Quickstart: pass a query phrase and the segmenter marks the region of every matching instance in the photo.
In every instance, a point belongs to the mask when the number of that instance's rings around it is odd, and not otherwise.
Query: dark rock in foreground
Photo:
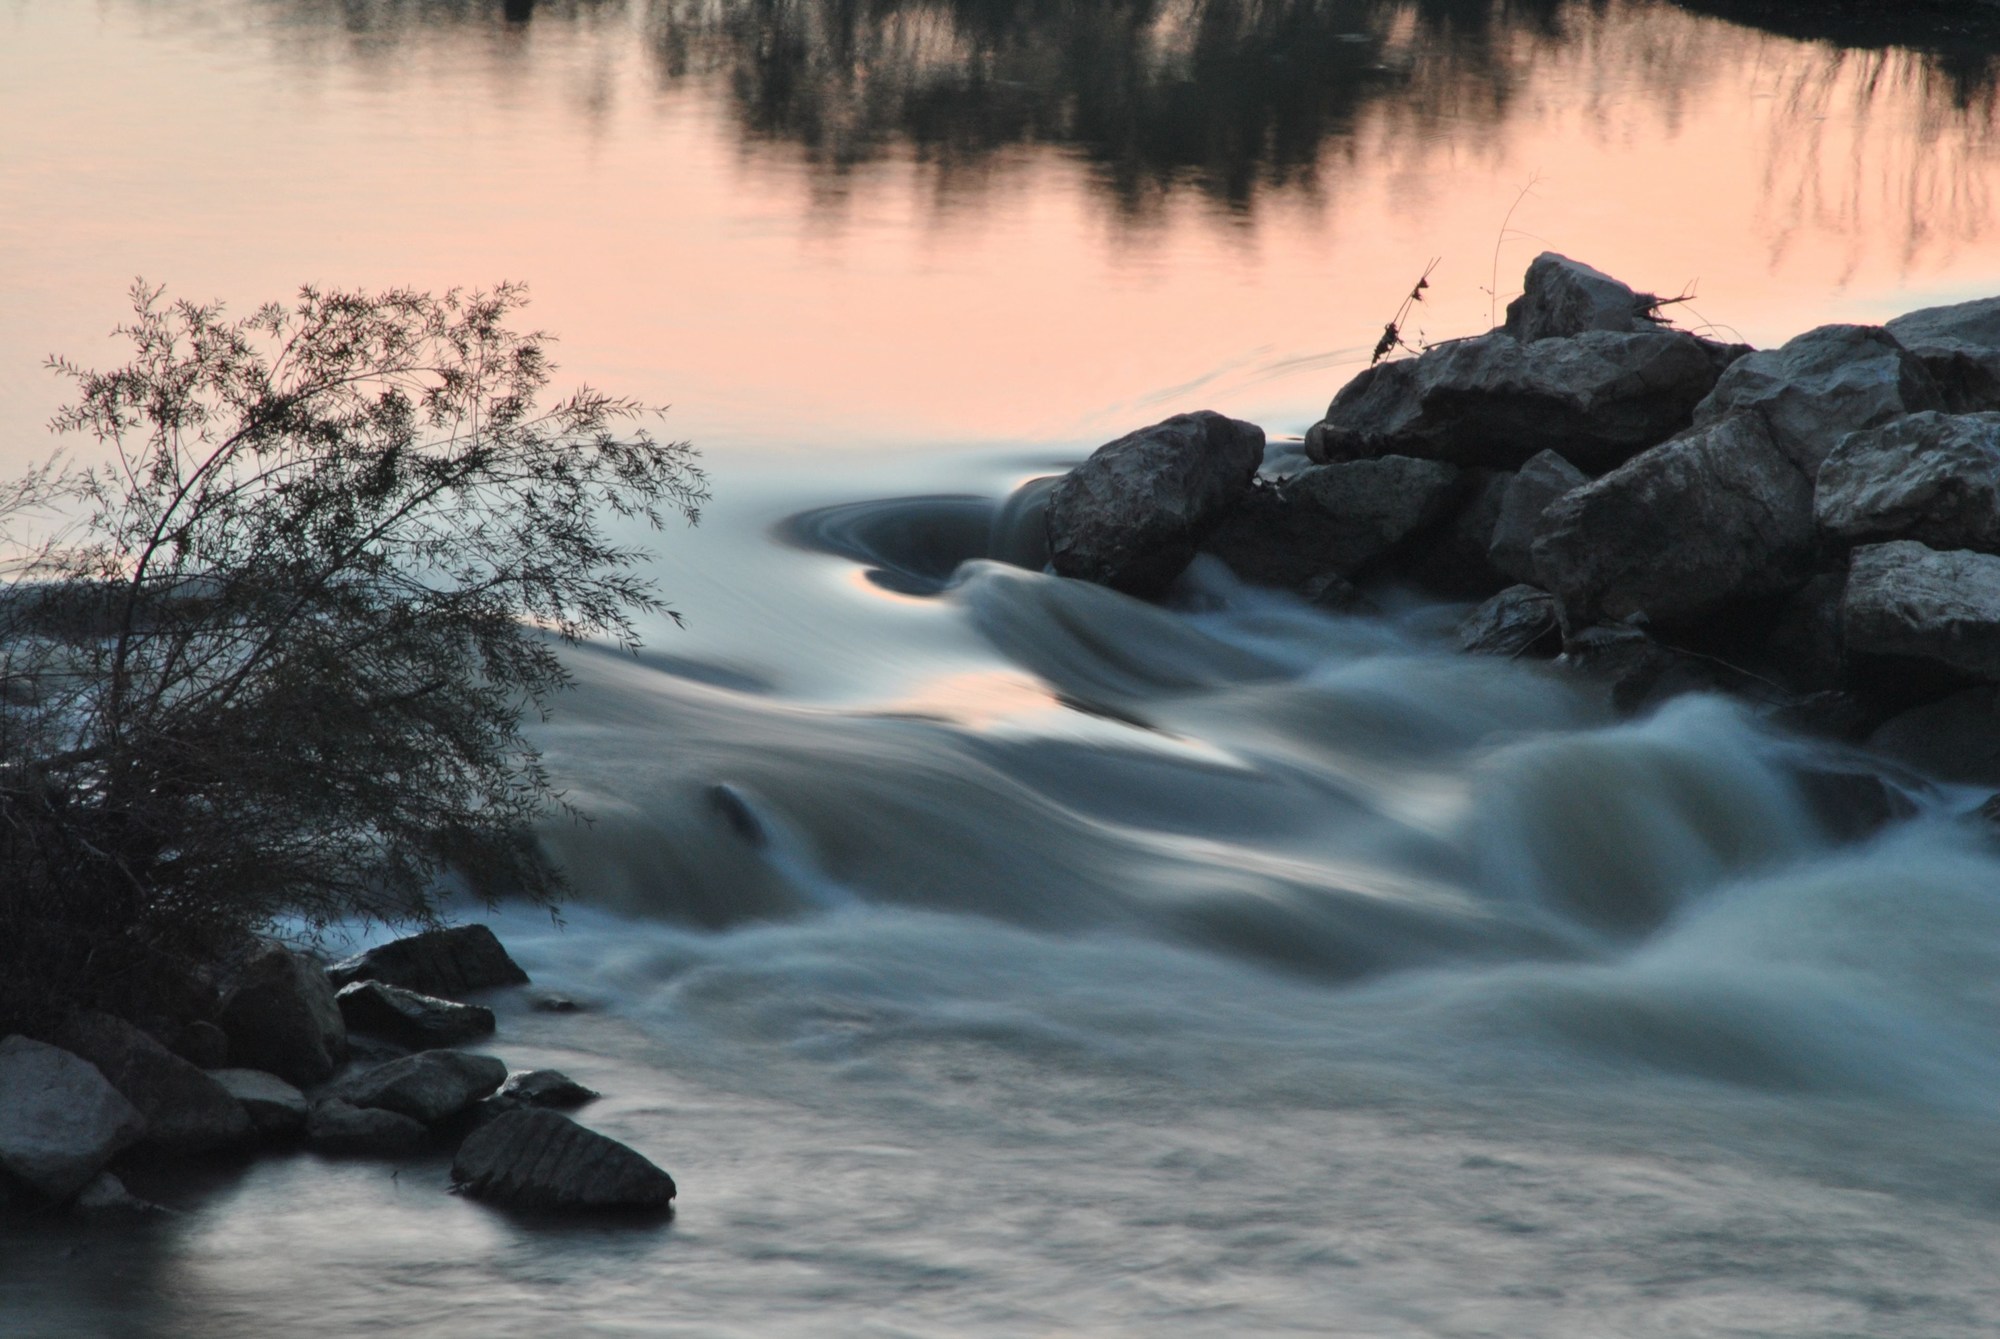
[[[1379,364],[1361,373],[1338,393],[1306,441],[1313,459],[1331,461],[1402,455],[1494,468],[1516,468],[1541,451],[1552,450],[1589,474],[1609,470],[1685,428],[1735,351],[1680,332],[1615,333],[1595,329],[1571,338],[1522,343],[1501,333],[1441,345],[1413,359]]]
[[[1744,413],[1691,432],[1564,496],[1545,510],[1533,552],[1535,565],[1560,603],[1568,627],[1641,615],[1655,624],[1687,623],[1745,598],[1782,593],[1804,580],[1814,540],[1811,485],[1775,444],[1759,418]]]
[[[1811,479],[1824,459],[1848,433],[1878,426],[1907,413],[1946,408],[1939,386],[1921,362],[1880,327],[1836,324],[1818,327],[1777,348],[1753,352],[1733,362],[1695,412],[1695,425],[1708,426],[1748,409],[1761,414],[1779,446]]]
[[[84,1013],[71,1020],[58,1037],[65,1049],[92,1063],[145,1118],[147,1126],[142,1145],[173,1154],[196,1154],[240,1143],[251,1134],[251,1120],[239,1102],[211,1076],[168,1050],[153,1038],[120,1018],[100,1013]]]
[[[1555,501],[1589,482],[1589,477],[1554,451],[1544,451],[1531,458],[1507,480],[1487,546],[1491,565],[1516,583],[1542,584],[1533,560],[1532,546],[1544,514]]]
[[[1290,478],[1283,487],[1284,497],[1316,524],[1318,542],[1312,557],[1325,569],[1350,577],[1377,563],[1442,519],[1459,495],[1461,470],[1442,462],[1398,456],[1314,466]]]
[[[1870,750],[1947,783],[1991,786],[2000,785],[2000,688],[1983,684],[1904,711],[1883,722],[1866,740]]]
[[[436,1125],[465,1110],[500,1087],[508,1077],[506,1064],[494,1057],[449,1050],[434,1050],[398,1059],[340,1080],[324,1096],[359,1107],[392,1111],[426,1125]]]
[[[536,1108],[507,1112],[467,1137],[453,1161],[452,1180],[464,1193],[505,1207],[529,1210],[664,1209],[677,1194],[673,1178],[638,1153],[555,1112]]]
[[[1528,585],[1517,585],[1501,591],[1474,609],[1458,626],[1459,649],[1468,653],[1498,655],[1511,659],[1540,651],[1553,656],[1562,646],[1554,596]]]
[[[555,1109],[568,1109],[583,1105],[598,1098],[600,1094],[559,1071],[546,1069],[511,1073],[496,1096],[527,1105]]]
[[[333,1074],[346,1055],[346,1029],[332,987],[323,969],[313,960],[274,943],[264,943],[236,971],[234,984],[225,998],[219,1021],[230,1040],[230,1060],[233,1066],[264,1070],[302,1087],[323,1082]]]
[[[1915,540],[1935,549],[1971,549],[2000,553],[2000,413],[1949,415],[1925,411],[1846,436],[1825,459],[1817,477],[1815,503],[1817,522],[1829,536],[1850,545],[1897,539]]]
[[[1049,492],[1047,519],[1051,564],[1059,575],[1083,579],[1135,594],[1158,594],[1182,572],[1204,539],[1247,492],[1264,455],[1264,433],[1258,426],[1207,411],[1176,416],[1103,445]]]
[[[92,1064],[64,1050],[17,1035],[0,1041],[0,1168],[52,1200],[65,1201],[84,1188],[113,1157],[139,1139],[145,1131],[145,1118]]]
[[[497,1024],[493,1012],[483,1007],[457,1003],[369,980],[342,987],[336,998],[344,1021],[351,1031],[372,1033],[413,1048],[450,1046],[492,1034]]]
[[[359,981],[371,980],[433,996],[452,998],[472,991],[529,983],[529,975],[514,962],[487,925],[474,924],[427,931],[367,950],[333,965],[326,973],[336,988]]]

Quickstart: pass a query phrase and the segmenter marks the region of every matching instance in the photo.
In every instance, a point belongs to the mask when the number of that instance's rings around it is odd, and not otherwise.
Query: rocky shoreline
[[[1198,553],[1217,557],[1242,579],[1343,611],[1364,607],[1378,585],[1477,603],[1458,631],[1466,651],[1549,661],[1604,679],[1619,710],[1638,711],[1684,691],[1724,691],[1751,700],[1789,727],[1868,746],[1939,779],[2000,787],[2000,297],[1911,312],[1883,326],[1825,325],[1765,351],[1671,328],[1659,299],[1570,259],[1548,252],[1534,260],[1502,327],[1368,368],[1340,390],[1304,441],[1304,460],[1267,460],[1262,429],[1212,412],[1181,415],[1106,444],[1049,490],[1047,514],[1051,569],[1144,597],[1160,597]]]
[[[45,1038],[0,1038],[0,1212],[159,1213],[161,1209],[128,1193],[119,1170],[149,1160],[312,1151],[325,1155],[399,1158],[453,1148],[452,1190],[516,1212],[667,1214],[677,1191],[672,1178],[642,1155],[562,1114],[599,1096],[556,1070],[514,1071],[494,1056],[456,1049],[495,1032],[493,1011],[459,997],[527,986],[530,980],[485,925],[428,930],[332,964],[273,941],[260,941],[224,969],[212,1017],[140,1027],[107,1014],[79,1014]],[[537,1006],[558,1010],[575,1007],[551,996]]]

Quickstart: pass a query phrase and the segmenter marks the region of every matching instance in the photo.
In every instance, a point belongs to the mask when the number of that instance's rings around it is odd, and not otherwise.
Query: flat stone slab
[[[399,1156],[417,1151],[428,1142],[428,1131],[422,1123],[394,1112],[377,1108],[360,1108],[338,1098],[330,1098],[315,1104],[306,1123],[306,1140],[312,1148],[325,1153],[384,1156]]]
[[[670,1175],[622,1143],[590,1130],[553,1111],[529,1108],[507,1112],[467,1137],[453,1161],[453,1186],[466,1194],[505,1207],[526,1210],[658,1210],[668,1207],[678,1191]]]
[[[450,1050],[432,1050],[401,1058],[346,1077],[331,1086],[323,1096],[359,1107],[392,1111],[429,1126],[455,1116],[499,1088],[509,1075],[505,1063],[494,1057]]]
[[[253,1069],[226,1069],[211,1070],[208,1075],[243,1106],[256,1133],[268,1137],[282,1136],[296,1132],[304,1126],[309,1110],[309,1104],[302,1091],[275,1075]]]

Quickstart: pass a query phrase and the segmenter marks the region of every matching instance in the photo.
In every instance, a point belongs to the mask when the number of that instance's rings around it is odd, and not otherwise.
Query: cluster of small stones
[[[413,935],[329,966],[275,942],[262,942],[233,968],[215,1017],[154,1034],[108,1014],[78,1014],[49,1037],[0,1039],[0,1209],[149,1213],[162,1210],[128,1193],[118,1173],[136,1160],[306,1148],[327,1156],[408,1157],[455,1146],[452,1188],[511,1210],[667,1210],[677,1190],[671,1177],[641,1155],[561,1114],[599,1095],[554,1070],[512,1072],[494,1056],[457,1049],[494,1033],[494,1012],[455,997],[527,985],[529,979],[486,926],[468,925]],[[544,1006],[561,1011],[572,1005],[552,997]]]
[[[1046,510],[1053,570],[1150,598],[1166,593],[1196,554],[1212,554],[1247,582],[1285,589],[1336,611],[1367,607],[1369,590],[1390,584],[1476,604],[1458,631],[1464,651],[1553,661],[1605,681],[1619,710],[1635,711],[1687,690],[1722,690],[1755,700],[1790,727],[1862,742],[1942,779],[2000,784],[2000,297],[1914,312],[1885,325],[1823,325],[1770,350],[1717,342],[1665,325],[1658,299],[1552,252],[1536,258],[1501,328],[1368,369],[1339,391],[1298,452],[1266,454],[1262,429],[1209,412],[1177,416],[1105,445],[1053,487]]]

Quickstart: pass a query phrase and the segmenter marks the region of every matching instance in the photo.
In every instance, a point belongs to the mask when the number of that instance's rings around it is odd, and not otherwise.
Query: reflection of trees
[[[1962,109],[1981,109],[1991,118],[1996,83],[2000,83],[2000,8],[1980,1],[1931,0],[1927,3],[1852,4],[1821,0],[1677,0],[1684,8],[1802,41],[1819,42],[1843,49],[1884,53],[1895,47],[1922,55],[1922,69],[1953,104]]]
[[[1315,189],[1328,144],[1349,136],[1359,115],[1391,89],[1408,89],[1419,53],[1448,47],[1461,74],[1487,75],[1485,93],[1496,101],[1506,85],[1501,35],[1519,27],[1555,34],[1568,0],[1419,0],[987,0],[652,0],[650,33],[668,76],[708,71],[727,73],[744,126],[752,135],[798,143],[822,166],[839,171],[903,144],[942,173],[975,173],[992,153],[1015,145],[1054,144],[1084,155],[1129,210],[1184,182],[1239,209],[1267,187]]]

